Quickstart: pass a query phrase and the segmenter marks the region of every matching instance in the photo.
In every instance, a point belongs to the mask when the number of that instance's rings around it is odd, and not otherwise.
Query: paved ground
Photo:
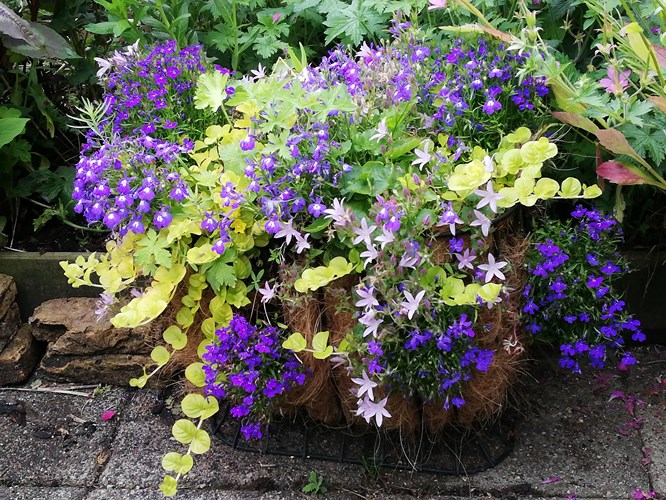
[[[595,377],[579,378],[565,374],[556,367],[546,368],[526,380],[519,392],[521,418],[516,419],[517,444],[512,454],[497,467],[479,474],[455,477],[387,470],[374,471],[361,466],[239,452],[214,439],[211,453],[196,458],[194,470],[182,481],[177,499],[277,499],[308,498],[301,491],[311,470],[322,476],[329,492],[323,498],[572,498],[633,499],[640,492],[654,491],[657,498],[666,498],[666,349],[648,346],[636,352],[641,363],[628,374],[607,371]],[[171,412],[158,409],[156,391],[112,388],[94,398],[4,387],[0,392],[0,499],[24,500],[43,499],[91,500],[162,499],[158,486],[163,473],[160,465],[163,454],[180,446],[170,438]],[[117,413],[113,420],[101,422],[101,415],[111,408]],[[67,389],[44,383],[40,388]]]

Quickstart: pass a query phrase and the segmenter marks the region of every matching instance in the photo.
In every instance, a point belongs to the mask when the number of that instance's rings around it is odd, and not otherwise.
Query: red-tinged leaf
[[[640,157],[631,146],[622,132],[614,129],[605,129],[596,131],[595,134],[602,146],[607,150],[619,155],[625,155],[640,159]]]
[[[116,413],[114,410],[108,410],[102,414],[101,419],[101,420],[105,422],[110,420],[115,417]]]
[[[582,129],[590,133],[594,134],[599,131],[599,129],[596,124],[587,118],[577,113],[567,112],[553,112],[552,115],[558,120],[564,123],[572,126],[578,128]]]
[[[555,476],[551,476],[546,479],[542,481],[542,484],[552,484],[561,481],[561,479],[559,476],[553,475]]]
[[[616,161],[606,161],[597,166],[596,172],[599,176],[613,183],[621,185],[636,185],[650,183],[651,181],[645,174],[635,167]]]
[[[620,435],[625,436],[629,436],[631,431],[625,427],[624,426],[620,426],[617,431]]]
[[[666,98],[664,97],[658,96],[654,96],[647,99],[651,102],[659,109],[664,113],[666,113]]]

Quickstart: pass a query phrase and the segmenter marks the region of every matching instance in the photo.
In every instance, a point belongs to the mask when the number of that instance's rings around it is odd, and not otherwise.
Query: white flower
[[[370,380],[366,371],[364,369],[362,373],[362,378],[352,378],[351,381],[360,386],[357,390],[357,396],[361,399],[365,393],[367,396],[370,400],[374,400],[374,396],[373,389],[378,386],[377,382]]]

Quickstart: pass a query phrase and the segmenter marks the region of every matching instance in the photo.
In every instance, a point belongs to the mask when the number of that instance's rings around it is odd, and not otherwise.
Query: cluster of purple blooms
[[[604,367],[609,355],[609,348],[622,348],[625,342],[624,336],[630,336],[635,343],[645,341],[645,336],[640,329],[640,322],[627,313],[625,302],[620,299],[613,288],[613,282],[626,269],[617,252],[617,245],[622,238],[616,220],[593,209],[587,209],[579,206],[572,212],[573,224],[567,224],[557,221],[549,221],[538,234],[538,241],[528,253],[529,269],[529,282],[524,291],[523,320],[528,331],[537,337],[560,345],[562,367],[577,373],[581,373],[581,361],[586,358],[592,367],[599,368]],[[627,352],[623,352],[620,363],[622,367],[635,364],[635,359]]]
[[[111,142],[100,144],[95,136],[91,135],[82,149],[82,155],[77,165],[72,198],[77,202],[73,210],[84,215],[89,223],[103,222],[106,227],[122,235],[129,231],[139,234],[146,232],[146,226],[152,222],[152,226],[158,230],[169,225],[172,219],[171,205],[179,203],[189,196],[189,189],[173,166],[179,154],[190,152],[194,145],[188,139],[181,145],[146,135],[138,137],[115,136]]]
[[[172,209],[186,201],[192,194],[188,185],[179,175],[181,156],[194,151],[194,140],[202,135],[198,120],[191,120],[196,79],[207,70],[203,48],[197,44],[180,50],[172,40],[144,50],[132,48],[106,62],[109,73],[104,80],[107,92],[104,97],[108,107],[99,129],[89,131],[76,170],[73,198],[76,202],[75,211],[82,214],[90,224],[101,222],[109,229],[123,235],[129,232],[140,234],[151,228],[159,230],[168,226],[173,219]],[[211,212],[203,214],[201,227],[210,237],[219,236],[212,247],[221,254],[231,240],[228,230],[232,222],[227,215],[245,199],[232,185],[226,185],[220,194],[225,210],[221,213]],[[206,111],[197,111],[205,119]]]
[[[439,298],[436,282],[423,288],[419,279],[432,265],[430,250],[421,232],[424,225],[433,225],[436,221],[414,225],[412,218],[421,211],[420,199],[406,200],[378,197],[370,212],[371,222],[364,218],[358,223],[351,214],[329,212],[335,227],[345,228],[354,235],[354,243],[365,245],[366,251],[360,254],[366,264],[377,260],[369,269],[365,285],[356,289],[359,324],[356,328],[356,337],[366,339],[367,348],[356,371],[362,372],[363,378],[353,380],[362,383],[368,378],[381,379],[384,386],[429,402],[440,401],[445,409],[464,405],[465,401],[461,394],[462,385],[472,377],[475,369],[482,372],[488,371],[494,356],[493,351],[479,348],[476,344],[472,306],[449,306]],[[367,395],[359,400],[359,411],[372,408]],[[454,249],[461,249],[463,244],[461,240]]]
[[[383,46],[364,45],[355,56],[341,49],[334,50],[319,64],[318,71],[309,75],[308,83],[313,86],[324,87],[341,83],[346,85],[351,95],[360,100],[366,109],[394,107],[412,101],[422,117],[420,127],[431,132],[449,134],[448,145],[456,159],[468,148],[466,141],[492,150],[504,134],[524,124],[526,112],[532,114],[529,120],[538,120],[542,100],[548,93],[545,78],[527,75],[520,79],[516,70],[523,66],[529,55],[509,52],[504,44],[492,39],[478,37],[473,40],[458,39],[448,43],[421,40],[410,31],[409,23],[403,23],[392,30],[396,39],[392,44]]]
[[[301,214],[308,214],[316,219],[321,216],[327,208],[322,199],[324,187],[337,184],[340,175],[344,168],[337,165],[332,165],[328,157],[330,150],[339,146],[329,135],[329,123],[313,122],[305,128],[297,123],[291,130],[285,146],[289,149],[289,158],[285,160],[273,154],[262,154],[256,159],[248,159],[245,174],[251,181],[247,190],[259,193],[258,201],[262,214],[267,218],[265,229],[270,234],[279,233],[283,222],[291,220]],[[254,149],[254,139],[244,147],[242,143],[240,147],[249,150]]]
[[[291,352],[281,348],[280,330],[270,326],[259,329],[250,323],[242,316],[235,314],[229,326],[216,331],[214,342],[208,345],[203,355],[205,379],[205,394],[221,399],[226,398],[230,400],[232,417],[242,420],[241,431],[246,439],[260,439],[262,435],[261,428],[274,398],[284,394],[293,387],[304,383],[305,375],[302,370],[302,366]]]
[[[124,134],[153,134],[160,129],[174,132],[173,137],[177,137],[176,133],[190,128],[185,111],[191,104],[194,95],[196,78],[206,71],[204,50],[200,44],[178,49],[175,41],[167,41],[152,48],[145,57],[139,58],[128,57],[111,72],[106,82],[107,93],[104,98],[110,104],[109,113],[113,118],[113,132]]]

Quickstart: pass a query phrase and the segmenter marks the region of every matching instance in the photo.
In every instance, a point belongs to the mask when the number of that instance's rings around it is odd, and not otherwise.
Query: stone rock
[[[50,342],[49,350],[53,355],[127,354],[148,354],[156,344],[162,333],[161,321],[157,320],[148,325],[132,329],[113,327],[107,318],[98,319],[96,313],[96,298],[76,298],[54,299],[45,302],[36,308],[30,320],[34,335],[37,339]]]
[[[18,306],[15,302],[3,317],[0,317],[0,353],[4,348],[14,336],[18,330],[20,325],[20,314]]]
[[[16,300],[17,288],[13,278],[11,276],[0,274],[0,318],[4,317]]]
[[[75,382],[79,383],[127,386],[131,378],[140,376],[143,372],[143,366],[154,364],[149,356],[126,354],[103,354],[80,356],[59,355],[49,350],[42,359],[40,366],[41,376],[58,381]]]
[[[37,343],[32,335],[29,325],[25,324],[19,328],[18,332],[0,354],[0,385],[12,384],[24,381],[32,372],[38,361],[39,355]]]

